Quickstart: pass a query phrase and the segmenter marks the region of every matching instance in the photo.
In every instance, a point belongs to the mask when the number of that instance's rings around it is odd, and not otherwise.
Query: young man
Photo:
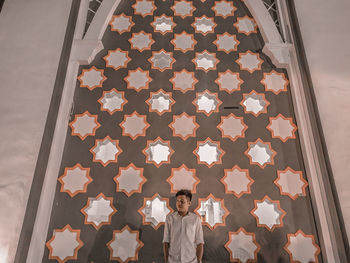
[[[193,213],[188,211],[191,204],[192,195],[190,191],[186,190],[181,190],[176,193],[176,206],[177,210],[166,217],[163,241],[163,247],[165,263],[201,263],[203,252],[203,246],[204,242],[203,237],[203,232],[200,217]]]

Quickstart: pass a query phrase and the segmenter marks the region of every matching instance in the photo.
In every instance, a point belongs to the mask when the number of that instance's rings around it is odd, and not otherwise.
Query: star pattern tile
[[[277,153],[272,149],[271,144],[270,142],[264,142],[259,138],[254,142],[248,142],[248,147],[244,154],[249,158],[250,164],[255,164],[259,166],[261,168],[265,168],[267,164],[272,165],[274,164],[274,157],[275,157]]]
[[[84,224],[90,224],[97,230],[99,230],[101,226],[111,224],[111,219],[112,217],[117,211],[113,205],[113,198],[111,197],[107,197],[102,193],[101,193],[94,198],[88,198],[87,204],[81,210],[82,213],[85,217]]]
[[[197,147],[194,151],[194,153],[197,157],[197,160],[199,164],[204,164],[208,166],[209,167],[211,167],[216,164],[220,164],[222,163],[221,159],[224,152],[220,147],[220,142],[215,142],[213,141],[209,138],[208,138],[204,141],[197,142]]]
[[[251,73],[255,72],[257,70],[261,70],[261,65],[263,64],[263,60],[260,57],[258,53],[253,53],[252,51],[248,50],[247,52],[243,53],[239,53],[239,57],[236,61],[239,66],[241,70],[245,70]]]
[[[230,115],[226,116],[221,116],[221,121],[219,125],[217,126],[220,131],[221,131],[222,135],[222,137],[232,139],[230,140],[235,141],[239,138],[244,138],[245,136],[245,131],[247,130],[248,126],[244,123],[243,118],[244,117],[238,117],[231,113]]]
[[[154,20],[152,24],[153,27],[155,32],[158,32],[162,34],[168,33],[173,31],[174,24],[173,19],[172,17],[169,17],[165,15],[163,15],[159,17],[154,17]]]
[[[124,192],[129,198],[132,194],[136,193],[140,193],[142,192],[142,188],[143,184],[148,180],[143,176],[143,168],[138,168],[132,163],[131,163],[126,167],[121,167],[120,166],[118,175],[114,178],[114,180],[117,186],[116,189],[117,192]]]
[[[273,200],[266,195],[265,195],[263,199],[261,200],[254,200],[254,205],[255,205],[254,209],[250,212],[254,217],[256,220],[258,228],[259,227],[264,227],[268,230],[272,232],[276,227],[283,227],[283,219],[286,214],[286,213],[280,206],[280,201],[278,200]]]
[[[189,169],[186,165],[182,164],[179,168],[172,168],[171,171],[171,175],[166,181],[170,184],[171,188],[171,193],[175,193],[181,189],[185,189],[189,190],[193,193],[192,194],[196,193],[196,187],[199,182],[200,182],[199,178],[195,175],[197,170],[193,169]]]
[[[270,104],[266,99],[264,94],[258,93],[254,91],[252,91],[248,94],[243,94],[243,99],[240,104],[243,106],[244,112],[248,114],[248,113],[253,114],[257,118],[260,114],[267,113],[267,108]]]
[[[122,50],[118,48],[115,50],[109,50],[108,53],[104,58],[104,59],[106,63],[106,67],[110,67],[114,69],[115,70],[117,70],[121,68],[125,68],[130,60],[129,56],[127,51],[122,51]]]
[[[275,71],[276,70],[273,70],[269,73],[264,73],[263,78],[261,81],[261,82],[264,86],[266,91],[270,91],[277,95],[281,92],[283,91],[287,91],[287,89],[289,82],[284,73],[280,73]]]
[[[65,192],[71,196],[69,197],[73,197],[80,193],[86,193],[87,191],[87,187],[93,180],[90,176],[90,168],[85,168],[79,163],[78,163],[72,167],[66,167],[62,176],[58,178],[58,180],[61,184],[60,192]]]
[[[134,8],[135,12],[135,14],[143,16],[152,15],[154,10],[155,10],[156,6],[155,6],[153,1],[151,0],[136,0],[136,3],[133,5],[131,6]]]
[[[197,112],[201,112],[208,116],[213,113],[219,111],[219,107],[222,103],[218,98],[217,94],[212,93],[208,91],[204,91],[204,92],[196,94],[196,99],[192,103],[196,106]]]
[[[275,117],[270,117],[269,119],[269,123],[266,128],[271,132],[272,138],[278,138],[282,141],[285,142],[289,139],[295,139],[296,137],[295,133],[297,129],[296,125],[293,123],[293,119],[284,117],[282,114],[279,114]]]
[[[258,258],[258,253],[262,247],[256,241],[255,233],[247,232],[242,226],[235,232],[229,232],[229,241],[225,244],[225,248],[227,249],[230,254],[230,261],[244,263],[253,262],[257,262]]]
[[[154,69],[159,69],[157,70],[163,71],[167,69],[171,69],[172,66],[175,61],[173,57],[172,53],[166,52],[163,50],[162,50],[158,52],[152,52],[152,57],[148,59]]]
[[[140,115],[135,111],[130,115],[124,115],[124,119],[120,124],[120,125],[122,129],[122,135],[125,136],[130,136],[134,141],[137,137],[142,136],[146,136],[146,131],[149,126],[150,126],[148,122],[146,120],[146,115]]]
[[[134,90],[138,92],[143,89],[148,89],[148,86],[149,84],[152,80],[149,75],[149,72],[147,71],[143,71],[143,70],[139,68],[135,70],[129,70],[128,73],[127,78],[126,76],[125,80],[127,83],[127,88],[136,89]]]
[[[223,90],[229,92],[227,93],[232,93],[232,92],[241,90],[241,86],[244,82],[240,77],[238,72],[232,72],[231,70],[227,70],[224,72],[220,72],[218,73],[218,77],[215,81],[218,85],[220,90]]]
[[[214,230],[216,227],[221,226],[225,226],[225,220],[229,213],[224,204],[224,200],[222,199],[216,198],[211,194],[210,194],[205,198],[198,198],[198,205],[196,209],[193,211],[203,218],[203,224],[209,227],[209,229]]]
[[[206,52],[208,51],[204,51],[201,53],[196,53],[196,55],[193,61],[197,69],[201,69],[205,71],[214,70],[216,69],[216,66],[218,62],[218,60],[215,55],[216,54],[210,53]]]
[[[97,115],[93,115],[91,114],[87,111],[86,111],[82,114],[76,114],[74,119],[72,122],[68,123],[72,130],[71,134],[73,135],[71,136],[77,136],[82,140],[83,140],[88,136],[95,136],[95,133],[97,129],[101,126],[99,122],[97,120]]]
[[[93,66],[89,69],[84,69],[82,70],[82,74],[78,76],[78,80],[80,81],[80,87],[85,87],[89,89],[90,90],[92,90],[99,87],[102,87],[104,81],[107,79],[105,75],[104,74],[104,70],[102,69],[98,69],[94,66]]]
[[[209,33],[214,33],[214,29],[216,25],[213,18],[209,18],[203,15],[202,17],[195,17],[195,21],[192,24],[192,25],[195,29],[196,34],[197,33],[200,33],[204,35],[206,35]]]
[[[249,175],[249,170],[247,169],[242,169],[237,165],[236,165],[231,169],[224,169],[225,175],[220,181],[224,184],[225,188],[225,193],[229,194],[233,194],[238,198],[239,198],[244,194],[251,194],[251,186],[254,182],[254,181]]]
[[[147,144],[146,148],[142,151],[143,153],[146,157],[146,163],[150,163],[155,165],[157,167],[165,163],[170,163],[170,158],[171,156],[174,152],[172,148],[170,146],[170,141],[163,141],[159,136],[157,139],[153,141],[147,140]]]
[[[113,89],[109,91],[104,91],[102,96],[98,101],[101,105],[101,111],[106,111],[111,115],[118,111],[123,111],[124,106],[127,102],[124,95],[124,92],[120,91],[115,90],[117,89]]]
[[[173,116],[173,120],[169,125],[173,132],[173,136],[178,136],[182,138],[184,140],[188,139],[190,137],[195,137],[196,135],[196,131],[199,127],[195,120],[195,116],[190,116],[186,113],[182,113],[181,115]]]
[[[238,44],[240,43],[237,39],[235,35],[231,35],[227,33],[226,33],[219,35],[218,33],[217,38],[214,42],[214,43],[217,47],[218,51],[223,51],[227,53],[229,53],[232,51],[237,51]]]
[[[136,49],[140,51],[141,52],[145,50],[150,49],[152,44],[154,43],[154,40],[152,38],[152,34],[144,33],[146,32],[142,31],[137,33],[132,33],[132,36],[130,40],[129,40],[132,49]]]
[[[116,260],[120,262],[138,261],[138,253],[140,249],[144,246],[144,243],[140,240],[139,235],[139,231],[133,230],[127,225],[121,230],[113,230],[113,236],[112,240],[107,243],[107,246],[110,252],[110,260]]]
[[[295,200],[300,196],[306,196],[306,188],[308,185],[307,181],[303,178],[303,174],[302,171],[296,171],[289,167],[288,167],[284,170],[278,170],[277,173],[277,179],[274,181],[275,185],[279,188],[281,195],[286,195],[290,197],[291,199]]]
[[[253,18],[247,17],[249,16],[245,16],[243,17],[239,17],[238,16],[236,24],[235,22],[234,25],[237,29],[239,33],[242,33],[246,35],[249,35],[253,33],[257,33],[257,26]]]
[[[313,262],[318,263],[318,256],[320,253],[320,247],[316,244],[314,236],[305,234],[300,228],[296,233],[292,234],[288,234],[287,237],[288,241],[284,248],[288,253],[290,258],[290,262],[295,262],[306,263]]]
[[[233,16],[237,8],[235,6],[234,8],[233,2],[225,1],[216,1],[213,7],[214,13],[215,11],[215,16],[223,17],[225,18],[229,16]]]
[[[171,93],[167,92],[162,91],[164,90],[160,90],[157,92],[152,92],[150,93],[150,97],[146,102],[149,106],[149,111],[151,112],[155,112],[160,115],[164,114],[166,112],[171,112],[171,107],[175,102],[172,98]]]
[[[68,224],[61,229],[55,229],[52,238],[45,244],[49,250],[49,259],[53,259],[58,261],[60,263],[64,263],[70,260],[77,260],[78,256],[78,252],[81,247],[85,244],[80,240],[80,229],[72,229],[70,225]]]
[[[178,1],[177,0],[171,8],[173,11],[175,16],[180,16],[183,18],[185,18],[187,16],[191,16],[194,10],[194,8],[192,4],[192,2]]]
[[[197,42],[194,38],[194,36],[185,32],[180,33],[182,34],[174,34],[174,39],[171,40],[171,42],[174,46],[174,50],[179,50],[184,52],[186,51],[193,50],[195,45]]]
[[[178,72],[174,72],[174,76],[170,79],[170,81],[173,85],[173,89],[181,91],[183,93],[184,93],[190,90],[195,90],[195,84],[199,82],[197,81],[199,80],[195,79],[194,72],[188,72],[187,70],[183,69],[182,71]]]
[[[119,14],[121,15],[116,15],[112,16],[112,18],[110,22],[111,30],[111,31],[115,31],[121,33],[119,34],[130,31],[132,27],[134,24],[131,17],[124,14]]]
[[[173,209],[169,206],[169,202],[168,198],[161,198],[158,193],[156,193],[150,198],[144,198],[144,202],[143,205],[138,211],[141,215],[143,220],[143,224],[146,225],[150,225],[155,229],[157,230],[161,225],[164,225],[165,221],[167,215],[173,212]]]
[[[90,149],[90,151],[93,155],[93,162],[97,162],[101,163],[104,167],[108,165],[109,163],[116,162],[118,157],[122,151],[120,147],[119,146],[119,141],[117,140],[113,140],[108,136],[107,136],[103,139],[99,139],[95,141],[95,145]]]

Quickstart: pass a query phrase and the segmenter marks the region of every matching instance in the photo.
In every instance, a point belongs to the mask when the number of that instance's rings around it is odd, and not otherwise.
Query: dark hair
[[[176,193],[176,197],[182,195],[184,195],[189,198],[190,202],[192,198],[192,194],[191,191],[184,189],[182,189],[180,190]]]

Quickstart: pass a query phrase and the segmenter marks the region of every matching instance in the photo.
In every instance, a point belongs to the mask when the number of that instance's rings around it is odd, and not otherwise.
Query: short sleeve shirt
[[[163,243],[165,242],[169,243],[169,254],[168,263],[197,263],[196,253],[196,249],[198,244],[204,244],[203,236],[203,232],[200,217],[190,211],[186,216],[181,216],[177,211],[168,215],[166,219],[164,231]]]

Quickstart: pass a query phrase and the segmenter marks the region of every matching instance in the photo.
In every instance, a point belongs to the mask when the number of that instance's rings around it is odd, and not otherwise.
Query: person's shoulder
[[[189,216],[198,220],[199,219],[200,220],[201,219],[200,216],[192,212],[189,212]]]
[[[174,217],[176,215],[177,211],[173,211],[175,212],[170,213],[166,216],[166,220],[167,220]]]

